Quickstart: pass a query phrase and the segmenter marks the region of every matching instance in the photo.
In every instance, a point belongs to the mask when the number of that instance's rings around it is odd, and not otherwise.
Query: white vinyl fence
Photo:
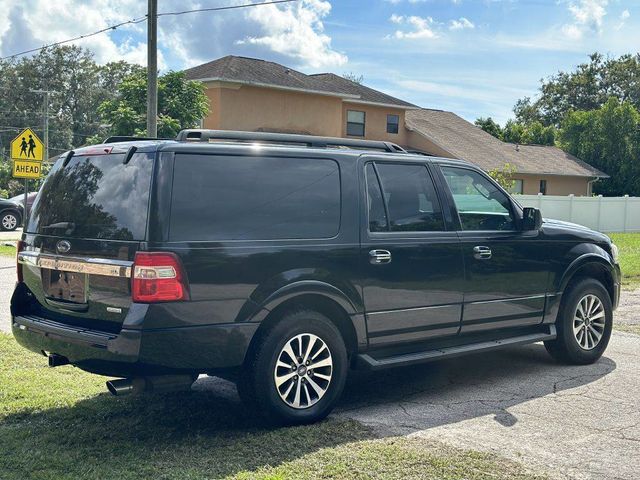
[[[540,209],[544,218],[549,218],[571,222],[583,225],[602,232],[640,232],[640,198],[627,196],[621,197],[577,197],[572,195],[566,196],[551,196],[539,194],[537,195],[516,195],[515,197],[523,206],[534,207]]]

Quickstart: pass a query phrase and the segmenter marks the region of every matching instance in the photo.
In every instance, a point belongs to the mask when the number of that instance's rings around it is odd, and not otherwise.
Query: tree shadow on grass
[[[523,402],[593,382],[613,371],[617,364],[607,357],[590,366],[561,366],[553,362],[539,344],[485,354],[375,373],[351,373],[346,391],[332,419],[311,426],[276,428],[239,402],[233,384],[217,379],[201,379],[190,392],[115,398],[105,393],[76,403],[72,406],[10,415],[0,422],[0,477],[4,480],[39,478],[119,478],[217,478],[256,470],[265,465],[276,466],[322,449],[383,435],[421,430],[489,414],[503,426],[510,427],[519,420],[506,409]],[[374,432],[351,418],[385,427]]]
[[[276,428],[240,403],[232,384],[217,380],[214,389],[197,387],[193,391],[118,398],[105,393],[79,402],[70,407],[50,409],[45,411],[10,415],[0,422],[0,477],[4,480],[39,478],[119,478],[218,478],[258,469],[265,465],[276,466],[321,449],[373,437],[370,430],[351,420],[328,420],[312,426]]]

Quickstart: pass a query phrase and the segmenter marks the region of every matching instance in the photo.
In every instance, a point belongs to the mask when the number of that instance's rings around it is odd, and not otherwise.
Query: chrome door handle
[[[484,260],[491,259],[492,255],[492,252],[490,248],[486,246],[476,246],[473,248],[474,254],[474,258],[478,259],[479,260]]]
[[[392,258],[391,253],[387,250],[377,249],[369,251],[370,263],[375,265],[380,264],[385,264],[390,263]]]

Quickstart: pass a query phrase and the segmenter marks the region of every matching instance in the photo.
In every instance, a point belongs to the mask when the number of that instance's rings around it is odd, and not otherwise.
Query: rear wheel
[[[611,333],[613,316],[611,300],[607,291],[601,283],[594,279],[582,279],[573,285],[571,289],[565,294],[556,324],[557,328],[557,340],[545,342],[545,346],[550,354],[556,359],[563,362],[575,364],[586,364],[593,363],[601,357],[607,347]]]
[[[9,211],[7,212],[3,212],[0,215],[0,228],[5,231],[10,231],[14,230],[19,226],[20,222],[20,218],[18,214],[14,212]]]
[[[297,311],[286,315],[262,337],[250,357],[238,383],[238,391],[243,400],[257,407],[270,418],[276,419],[279,423],[294,424],[315,422],[329,414],[343,390],[347,372],[347,354],[343,339],[335,325],[322,314],[312,311]]]

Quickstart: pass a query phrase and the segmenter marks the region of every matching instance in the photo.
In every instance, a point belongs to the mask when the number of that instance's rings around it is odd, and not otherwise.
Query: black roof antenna
[[[123,160],[123,165],[127,165],[137,150],[137,146],[131,145],[128,149]]]
[[[63,166],[63,168],[67,166],[73,156],[74,156],[75,152],[72,150],[68,152],[63,162],[62,168]]]

